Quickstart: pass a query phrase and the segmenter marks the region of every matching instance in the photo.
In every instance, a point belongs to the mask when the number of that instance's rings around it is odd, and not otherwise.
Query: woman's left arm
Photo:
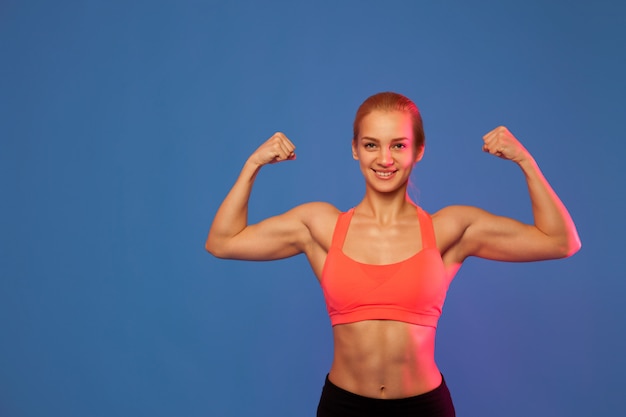
[[[571,256],[580,249],[581,243],[574,223],[566,208],[543,175],[533,157],[509,131],[506,127],[500,126],[485,135],[483,150],[491,154],[517,163],[525,175],[532,206],[534,224],[528,225],[506,217],[496,216],[479,209],[467,207],[450,208],[461,218],[455,216],[463,225],[463,232],[458,242],[463,257],[471,256],[504,261],[529,261],[561,258]]]

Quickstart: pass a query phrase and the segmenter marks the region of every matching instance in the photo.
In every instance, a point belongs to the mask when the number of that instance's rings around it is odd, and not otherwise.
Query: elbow
[[[223,245],[221,245],[213,238],[209,235],[205,243],[205,250],[212,255],[218,258],[224,258],[227,256],[224,252]]]
[[[582,244],[577,234],[567,239],[567,241],[560,245],[560,258],[566,258],[572,256],[578,252],[582,248]]]
[[[577,235],[576,237],[571,244],[569,248],[569,253],[568,251],[567,257],[574,255],[576,253],[581,249],[582,245],[582,244],[579,237]]]
[[[213,244],[212,243],[210,238],[207,238],[206,242],[205,243],[205,250],[210,254],[215,256],[215,249]]]

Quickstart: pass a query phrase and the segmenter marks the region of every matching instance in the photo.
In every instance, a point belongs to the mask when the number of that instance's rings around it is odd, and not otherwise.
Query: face
[[[399,111],[373,111],[362,119],[359,131],[359,136],[352,144],[353,158],[359,161],[361,170],[366,180],[367,185],[381,192],[390,192],[406,185],[409,179],[414,164],[421,159],[423,152],[423,146],[417,149],[414,143],[411,117],[408,113]]]

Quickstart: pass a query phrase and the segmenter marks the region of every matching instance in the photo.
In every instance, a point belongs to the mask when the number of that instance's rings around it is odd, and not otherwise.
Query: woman
[[[424,151],[424,135],[420,113],[414,103],[403,95],[387,92],[369,97],[357,110],[351,154],[359,163],[366,184],[364,200],[344,214],[330,204],[317,202],[300,205],[287,212],[252,225],[247,224],[248,199],[256,176],[263,165],[295,159],[295,146],[283,133],[276,133],[249,157],[239,177],[217,212],[205,248],[216,257],[249,260],[275,260],[305,253],[323,289],[333,329],[334,357],[318,407],[318,417],[337,416],[454,416],[454,408],[446,385],[434,359],[435,331],[448,286],[464,260],[470,256],[503,261],[535,261],[570,256],[580,248],[580,242],[572,219],[528,152],[505,127],[499,127],[484,135],[483,151],[517,163],[526,177],[535,223],[530,225],[468,206],[454,206],[443,208],[431,216],[413,203],[407,195],[407,187],[413,166],[421,159]]]

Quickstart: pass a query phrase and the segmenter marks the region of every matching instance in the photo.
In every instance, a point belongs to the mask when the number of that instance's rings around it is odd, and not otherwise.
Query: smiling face
[[[413,136],[413,121],[409,113],[402,111],[387,111],[375,110],[363,117],[360,123],[358,136],[353,140],[352,149],[354,159],[359,161],[361,170],[365,178],[367,186],[379,192],[392,192],[402,187],[406,187],[414,164],[422,158],[424,146],[416,146]]]

